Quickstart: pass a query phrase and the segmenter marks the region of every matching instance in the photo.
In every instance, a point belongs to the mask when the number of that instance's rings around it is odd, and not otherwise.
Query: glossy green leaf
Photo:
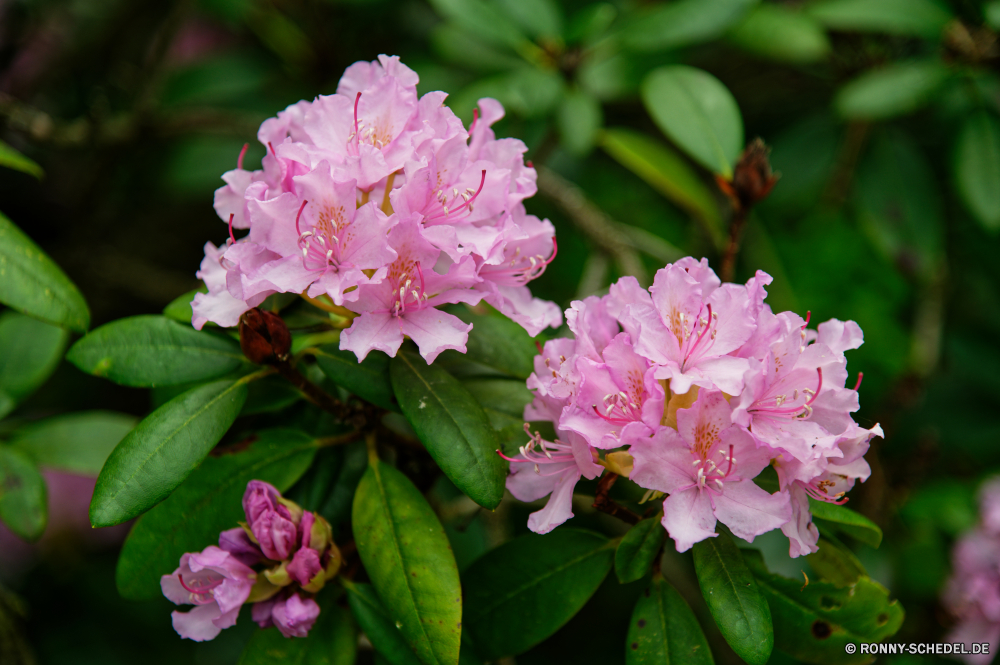
[[[772,60],[795,63],[808,63],[820,60],[827,56],[832,48],[822,26],[814,19],[805,14],[782,5],[772,4],[761,4],[753,9],[745,19],[727,34],[728,40],[746,50]]]
[[[978,112],[966,120],[957,141],[954,158],[954,173],[957,189],[967,208],[984,228],[994,233],[1000,230],[1000,124],[994,116],[985,112]]]
[[[85,301],[77,288],[54,262],[31,240],[6,217],[0,213],[0,302],[16,310],[73,331],[85,332],[89,326],[90,314]]]
[[[813,517],[829,523],[833,528],[877,549],[881,543],[882,537],[882,531],[874,522],[850,509],[843,506],[815,500],[810,498],[809,505]],[[821,531],[824,526],[819,522]]]
[[[801,580],[793,580],[769,573],[758,551],[745,551],[746,562],[751,569],[761,591],[767,599],[774,617],[775,643],[780,650],[804,662],[826,665],[841,665],[871,662],[870,654],[852,653],[845,650],[846,645],[881,642],[895,634],[903,622],[904,612],[898,601],[889,601],[887,589],[866,577],[862,577],[852,586],[841,588],[829,583],[814,582],[804,585]]]
[[[828,27],[840,31],[875,32],[903,35],[914,35],[933,39],[939,37],[944,27],[953,16],[941,3],[933,0],[822,0],[807,5],[805,11]]]
[[[612,24],[619,13],[613,4],[605,2],[588,5],[578,10],[574,13],[566,31],[565,38],[568,43],[586,43],[603,35]]]
[[[584,156],[593,148],[603,121],[603,116],[600,103],[592,96],[579,90],[571,90],[564,95],[558,110],[557,117],[561,140],[561,145],[574,155]]]
[[[451,481],[468,496],[481,505],[491,509],[498,506],[503,496],[506,473],[506,466],[496,452],[499,444],[495,432],[481,406],[459,382],[445,370],[435,365],[427,365],[421,357],[406,351],[400,351],[390,365],[393,388],[403,413],[425,447]]]
[[[216,378],[237,369],[245,360],[238,343],[230,338],[207,331],[198,331],[162,316],[144,315],[118,320],[100,327],[76,342],[67,354],[67,359],[84,372],[107,378],[119,384],[136,387],[151,387],[163,385],[173,385]]]
[[[993,29],[996,30],[1000,30],[1000,0],[995,0],[986,3],[983,9],[984,13],[985,23]]]
[[[2,141],[0,141],[0,166],[16,170],[41,179],[44,174],[42,168],[36,163]]]
[[[601,134],[601,146],[611,156],[681,208],[703,223],[718,246],[725,242],[726,236],[717,203],[711,191],[684,159],[671,148],[654,138],[628,129],[615,128],[604,130]]]
[[[137,520],[122,548],[116,573],[117,589],[126,599],[141,600],[161,597],[160,577],[176,569],[180,556],[185,552],[200,551],[209,545],[217,544],[220,531],[238,527],[238,522],[245,519],[241,501],[247,485],[253,479],[263,480],[284,491],[293,485],[309,467],[316,452],[315,440],[310,436],[297,430],[276,429],[260,431],[247,448],[235,453],[209,457],[165,500]]]
[[[463,575],[466,611],[464,626],[469,630],[480,655],[489,660],[522,653],[553,634],[578,612],[597,589],[613,565],[613,543],[603,536],[592,532],[562,528],[545,535],[526,535],[505,543],[476,560]]]
[[[564,79],[555,71],[533,67],[524,67],[510,73],[503,81],[504,94],[501,101],[518,115],[529,118],[544,116],[555,108],[562,96],[565,83]]]
[[[625,658],[626,665],[710,665],[714,662],[706,639],[696,618],[687,603],[671,585],[657,575],[636,604],[630,622],[626,641]]]
[[[662,4],[638,16],[623,30],[622,38],[627,48],[646,52],[673,49],[713,40],[719,37],[728,29],[738,23],[759,0],[680,0],[676,2]]]
[[[706,168],[727,178],[732,177],[732,166],[743,147],[743,126],[739,108],[731,93],[717,78],[702,70],[682,65],[672,65],[653,70],[645,79],[642,86],[642,97],[646,108],[657,125],[677,146]]]
[[[458,661],[462,623],[462,595],[456,563],[445,532],[430,506],[415,486],[398,470],[378,460],[370,460],[369,467],[358,486],[352,509],[352,523],[359,556],[385,608],[409,646],[425,665],[453,665]]]
[[[43,533],[47,522],[46,486],[37,466],[22,452],[7,445],[0,445],[0,520],[14,533],[27,540],[37,540]]]
[[[98,527],[118,524],[138,516],[164,499],[191,473],[225,434],[237,416],[247,396],[247,389],[243,381],[223,380],[194,388],[169,401],[144,419],[112,452],[98,477],[90,508],[91,523]]]
[[[824,580],[838,586],[848,586],[855,583],[862,577],[867,575],[866,571],[857,558],[850,550],[830,534],[824,534],[818,541],[818,551],[807,555],[806,559],[815,572]]]
[[[519,324],[491,309],[485,314],[478,314],[463,306],[452,306],[445,310],[473,326],[466,345],[468,350],[463,354],[450,350],[442,353],[436,363],[440,362],[450,370],[458,361],[475,363],[481,367],[475,372],[481,374],[496,373],[524,380],[534,371],[533,361],[538,352],[535,344],[531,337]]]
[[[62,356],[68,336],[65,330],[30,317],[11,311],[0,312],[0,400],[0,418],[4,417],[18,404],[37,390],[55,370]]]
[[[693,552],[695,569],[704,598],[723,636],[734,652],[750,665],[764,665],[770,657],[774,644],[774,637],[771,612],[740,552],[732,538],[724,531],[693,545]]]
[[[940,60],[913,60],[897,62],[867,72],[843,86],[835,97],[834,106],[842,117],[854,120],[881,120],[915,111],[925,105],[949,77],[949,69]]]
[[[659,516],[645,519],[632,527],[622,538],[618,545],[615,555],[615,571],[620,583],[629,583],[640,579],[649,572],[666,538],[666,532],[660,523]]]
[[[193,290],[180,296],[169,303],[162,312],[165,317],[178,322],[191,325],[193,314],[191,305],[195,294],[207,292],[203,286],[202,288]]]
[[[350,613],[336,604],[333,594],[328,593],[319,595],[318,601],[321,610],[318,618],[305,638],[287,638],[275,627],[255,631],[245,648],[238,665],[273,665],[279,663],[283,665],[353,665],[356,659],[357,645],[356,632]]]
[[[302,393],[290,382],[285,378],[279,375],[273,375],[251,382],[248,386],[248,396],[239,415],[244,416],[277,412],[303,399]]]
[[[348,601],[352,612],[360,627],[376,650],[380,654],[392,665],[420,665],[420,661],[407,644],[400,631],[389,616],[372,585],[352,583],[346,580],[345,585],[348,592]]]
[[[523,422],[523,414],[525,406],[533,400],[533,393],[526,387],[525,382],[511,379],[481,378],[479,379],[469,379],[462,381],[462,385],[479,403],[483,408],[503,413],[515,419],[518,423]]]
[[[10,444],[22,451],[43,467],[82,475],[97,476],[111,452],[120,441],[134,428],[138,421],[135,416],[109,411],[84,411],[45,419],[17,430]]]
[[[346,389],[359,397],[380,407],[399,412],[399,406],[393,393],[389,373],[390,358],[380,351],[371,351],[361,363],[352,351],[342,351],[333,343],[319,348],[315,354],[316,362],[330,380]]]

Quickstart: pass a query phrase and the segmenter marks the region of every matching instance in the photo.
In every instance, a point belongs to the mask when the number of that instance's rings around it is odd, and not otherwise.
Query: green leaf
[[[238,527],[238,521],[245,519],[241,499],[250,480],[258,479],[272,484],[280,491],[286,491],[309,467],[316,452],[315,439],[297,430],[275,429],[260,431],[247,449],[236,453],[207,458],[168,498],[137,520],[122,548],[116,573],[117,588],[123,597],[132,600],[145,600],[161,596],[160,577],[176,569],[180,556],[185,552],[200,551],[209,545],[217,544],[220,531]]]
[[[12,311],[0,312],[0,400],[0,418],[4,417],[18,404],[37,390],[55,370],[62,356],[68,336],[63,329]]]
[[[234,422],[247,396],[247,389],[243,381],[223,380],[194,388],[169,401],[144,419],[112,452],[98,477],[90,508],[91,523],[97,527],[119,524],[140,515],[167,497],[207,455]]]
[[[504,493],[506,473],[505,465],[496,452],[499,445],[496,434],[481,406],[458,381],[445,370],[435,365],[427,365],[421,357],[401,350],[390,364],[392,385],[403,413],[425,447],[451,481],[462,491],[480,505],[492,509],[499,505]]]
[[[970,116],[964,124],[956,145],[953,168],[958,192],[967,208],[984,228],[995,234],[1000,228],[1000,125],[994,116],[983,111]]]
[[[255,631],[247,644],[239,661],[239,665],[272,665],[276,663],[283,665],[353,665],[356,659],[357,645],[356,631],[350,614],[347,610],[338,606],[332,593],[324,593],[319,596],[320,614],[308,635],[303,638],[287,638],[275,627]]]
[[[86,332],[90,322],[90,314],[85,301],[77,288],[54,262],[32,241],[6,217],[0,213],[0,301],[16,310],[73,331]]]
[[[882,539],[882,531],[874,522],[848,508],[838,505],[809,498],[810,510],[814,518],[818,518],[830,524],[833,528],[875,548],[879,547]],[[822,523],[818,524],[822,529]]]
[[[385,409],[396,411],[400,410],[392,390],[392,386],[389,376],[389,356],[379,351],[373,351],[366,356],[365,360],[359,363],[355,354],[350,351],[341,351],[335,343],[319,347],[314,355],[319,366],[330,380],[363,399]]]
[[[804,662],[826,665],[835,665],[871,662],[871,655],[845,652],[845,645],[880,642],[896,633],[902,624],[904,613],[898,601],[889,601],[887,589],[866,577],[860,578],[856,584],[845,588],[822,582],[811,582],[804,586],[800,580],[793,580],[769,573],[758,551],[746,551],[746,559],[761,591],[767,599],[774,617],[775,643],[780,650]]]
[[[161,316],[145,315],[116,320],[93,331],[73,345],[66,358],[84,372],[107,378],[119,384],[135,387],[153,387],[163,385],[173,385],[216,378],[237,369],[245,360],[238,343],[227,337],[209,332],[201,332]]]
[[[604,130],[601,134],[601,146],[611,156],[681,208],[703,223],[718,246],[727,239],[718,206],[712,193],[686,161],[671,148],[654,138],[628,129],[615,128]]]
[[[514,539],[489,552],[475,561],[463,576],[466,609],[464,625],[469,630],[480,655],[489,660],[522,653],[553,634],[577,613],[598,588],[613,564],[613,543],[603,536],[592,532],[562,528],[545,535],[531,534]]]
[[[660,129],[681,149],[706,168],[728,179],[732,177],[732,166],[743,147],[743,125],[738,105],[728,89],[715,77],[702,70],[682,65],[672,65],[653,70],[645,79],[642,86],[642,97],[647,110]]]
[[[446,308],[447,312],[474,326],[469,335],[466,354],[462,354],[452,350],[447,350],[439,356],[437,361],[451,370],[453,365],[459,362],[470,362],[481,366],[480,373],[492,372],[524,380],[534,371],[534,359],[538,352],[534,342],[529,334],[518,324],[507,317],[500,314],[491,308],[487,314],[479,314],[472,311],[467,307],[457,305]]]
[[[621,33],[625,46],[633,50],[645,52],[679,48],[716,39],[743,18],[747,12],[759,0],[682,0],[659,6],[635,17]]]
[[[603,121],[601,105],[593,96],[578,90],[570,90],[564,95],[559,107],[557,117],[561,140],[561,144],[571,153],[578,156],[583,156],[589,153],[594,145]]]
[[[39,179],[43,177],[44,173],[41,167],[36,163],[2,141],[0,141],[0,166],[6,167],[12,169],[25,173]]]
[[[195,295],[199,293],[204,293],[208,290],[203,287],[189,292],[172,301],[165,307],[162,313],[166,317],[177,322],[191,325],[193,314],[191,305]]]
[[[710,665],[714,662],[707,641],[695,616],[686,602],[673,587],[657,575],[636,604],[630,621],[626,642],[625,665]]]
[[[913,112],[925,105],[948,78],[949,69],[940,60],[913,60],[896,62],[865,73],[843,86],[835,97],[834,106],[842,117],[853,120],[880,120]]]
[[[952,18],[951,13],[935,0],[827,0],[808,4],[804,10],[829,28],[840,31],[875,32],[903,35],[912,35],[932,39],[940,37],[943,28]]]
[[[723,636],[736,654],[751,665],[764,665],[768,660],[774,647],[774,635],[770,610],[739,550],[730,536],[722,530],[713,538],[708,538],[695,544],[693,548],[694,565],[703,596]]]
[[[806,558],[813,570],[825,580],[838,586],[850,586],[867,574],[864,568],[852,551],[851,551],[830,534],[826,534],[818,540],[818,551],[807,555]]]
[[[425,665],[453,665],[458,661],[462,620],[462,595],[456,563],[444,530],[430,506],[414,485],[397,469],[373,459],[357,488],[352,511],[352,523],[359,556],[384,606],[411,648]]]
[[[297,402],[303,398],[302,393],[290,382],[285,378],[277,375],[273,375],[254,381],[248,385],[248,396],[240,413],[240,417],[251,415],[277,412]]]
[[[827,56],[831,50],[831,45],[822,27],[817,21],[806,14],[793,10],[783,5],[763,4],[754,8],[745,19],[728,33],[727,37],[730,42],[760,56],[779,61],[795,63],[808,63],[820,60]]]
[[[523,414],[525,406],[531,402],[534,396],[523,381],[507,379],[477,378],[462,381],[462,386],[485,408],[510,416],[516,420],[519,426],[523,421]]]
[[[652,517],[641,521],[630,529],[623,537],[619,543],[615,554],[615,571],[620,583],[626,583],[633,582],[640,579],[648,573],[666,538],[666,532],[660,523],[659,517]]]
[[[37,540],[43,533],[47,523],[46,487],[43,479],[37,467],[24,453],[9,446],[0,445],[0,520],[17,535],[27,540]]]
[[[990,27],[995,30],[1000,30],[1000,0],[994,0],[994,1],[986,3],[983,9],[985,22]]]
[[[400,631],[390,618],[372,586],[367,584],[357,584],[345,581],[344,584],[348,592],[348,601],[352,612],[359,625],[375,649],[379,653],[392,665],[420,665],[420,661],[407,644]]]
[[[135,426],[138,420],[135,416],[109,411],[83,411],[49,418],[17,429],[10,444],[25,453],[41,466],[61,471],[97,477],[112,450]]]

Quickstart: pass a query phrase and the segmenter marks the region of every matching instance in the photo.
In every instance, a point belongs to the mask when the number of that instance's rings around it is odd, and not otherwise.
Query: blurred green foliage
[[[560,257],[532,289],[561,304],[603,289],[622,273],[646,281],[665,262],[685,254],[720,260],[734,210],[715,179],[729,177],[747,138],[763,137],[781,180],[748,220],[735,270],[739,280],[761,268],[776,277],[768,298],[775,309],[811,310],[815,319],[855,319],[865,331],[866,344],[850,355],[850,373],[865,372],[860,424],[882,423],[887,437],[868,454],[874,476],[852,493],[851,506],[871,518],[886,534],[880,550],[847,540],[860,562],[907,610],[898,641],[939,641],[950,621],[937,603],[955,537],[974,522],[977,482],[1000,469],[1000,240],[1000,3],[971,0],[677,0],[669,2],[554,0],[178,0],[160,3],[84,0],[15,0],[0,4],[0,167],[0,208],[81,287],[96,326],[121,316],[156,312],[198,284],[194,277],[205,240],[222,241],[227,233],[211,209],[212,193],[247,141],[250,168],[264,153],[253,139],[260,121],[299,99],[332,92],[345,66],[384,53],[397,54],[421,75],[420,92],[443,88],[454,111],[468,123],[479,97],[494,96],[509,110],[497,133],[522,138],[540,175],[540,194],[527,202],[529,211],[553,220],[558,230]],[[116,596],[110,552],[80,548],[68,530],[44,538],[33,568],[0,569],[0,580],[20,596],[0,609],[2,628],[23,620],[8,608],[24,606],[27,640],[40,662],[235,662],[250,633],[248,621],[209,644],[180,643],[169,627],[168,603],[134,604]],[[4,342],[0,358],[0,411],[12,413],[0,430],[6,440],[15,424],[108,405],[136,415],[149,411],[148,392],[122,389],[61,365],[42,387],[12,346]],[[609,578],[574,620],[516,662],[625,662],[620,640],[644,581],[621,586]],[[524,531],[524,507],[514,507],[499,528],[495,518],[443,519],[463,569],[499,532]],[[671,555],[663,571],[709,628],[688,558]],[[770,569],[793,577],[810,564],[782,558],[783,541],[759,539]],[[0,337],[33,321],[2,314]],[[718,635],[709,633],[718,662],[735,662]],[[573,525],[608,529],[596,516],[581,516]],[[62,349],[66,334],[51,329],[52,346]],[[585,207],[570,204],[577,189],[585,195]],[[35,463],[16,452],[18,469]]]

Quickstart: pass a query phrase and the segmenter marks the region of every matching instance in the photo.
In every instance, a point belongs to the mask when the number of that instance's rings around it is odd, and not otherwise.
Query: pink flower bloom
[[[253,543],[243,528],[238,527],[220,532],[219,541],[219,547],[245,565],[250,566],[263,562],[264,558],[259,546]]]
[[[624,328],[630,334],[636,351],[660,367],[655,376],[660,379],[671,379],[671,391],[677,394],[686,394],[692,384],[707,388],[715,387],[730,395],[738,394],[743,386],[743,375],[748,367],[747,360],[729,355],[740,348],[750,337],[756,327],[747,288],[733,284],[718,286],[718,279],[707,266],[707,262],[698,263],[688,260],[669,265],[658,271],[650,290],[652,303],[629,304],[620,317]]]
[[[749,541],[759,534],[779,527],[791,518],[788,492],[769,494],[751,481],[769,463],[770,457],[766,449],[758,449],[749,433],[732,423],[730,407],[720,391],[701,391],[692,408],[677,410],[678,431],[663,427],[651,438],[637,441],[629,448],[635,463],[630,478],[640,486],[671,494],[664,502],[663,525],[676,543],[678,551],[686,551],[695,543],[715,535],[716,520],[723,522],[739,537]]]
[[[261,481],[254,480],[249,483],[243,499],[243,505],[251,532],[260,545],[260,549],[267,558],[278,561],[286,559],[297,545],[297,527],[288,508],[276,501],[281,496],[274,487]]]
[[[201,271],[210,293],[195,299],[193,323],[200,328],[207,321],[234,326],[240,314],[274,293],[304,293],[313,298],[324,296],[358,316],[341,341],[363,359],[372,348],[394,355],[405,337],[412,337],[429,363],[444,349],[464,350],[469,326],[434,307],[446,303],[486,301],[534,334],[562,322],[557,306],[533,297],[526,286],[556,256],[553,225],[526,214],[521,201],[536,192],[534,169],[524,166],[525,144],[513,139],[497,139],[489,126],[504,114],[495,100],[479,100],[484,113],[467,132],[458,118],[444,105],[445,93],[434,92],[417,99],[417,75],[394,57],[380,56],[378,62],[357,62],[344,73],[336,94],[294,104],[262,124],[257,138],[268,148],[259,171],[243,170],[241,153],[237,169],[224,174],[225,186],[216,191],[215,210],[231,226],[231,242],[223,254],[209,245]],[[232,229],[250,228],[250,235],[237,242]]]
[[[311,598],[295,593],[287,595],[283,593],[266,601],[255,603],[252,609],[252,618],[262,629],[275,625],[286,638],[297,637],[306,637],[319,615],[320,611],[319,605]]]
[[[581,358],[576,362],[582,379],[575,400],[577,405],[564,410],[559,421],[560,427],[577,432],[595,447],[605,449],[615,448],[639,438],[650,436],[659,427],[665,404],[665,391],[654,377],[655,369],[643,358],[633,351],[627,334],[621,333],[602,350],[603,362],[599,363],[587,358]]]
[[[511,470],[506,482],[507,488],[515,498],[527,502],[535,501],[547,496],[551,496],[545,507],[529,516],[528,526],[531,531],[541,534],[548,533],[573,516],[572,503],[573,489],[582,476],[591,479],[601,474],[604,468],[594,463],[590,448],[582,438],[571,432],[566,432],[567,443],[562,441],[548,442],[542,439],[539,433],[532,435],[526,423],[525,430],[531,438],[527,444],[521,447],[519,456],[511,458],[497,452],[505,459],[511,462]]]
[[[182,555],[179,567],[170,575],[164,575],[161,579],[161,588],[165,596],[176,604],[193,604],[195,608],[185,613],[176,611],[172,613],[173,626],[181,637],[198,641],[212,640],[224,629],[235,625],[240,608],[249,596],[255,577],[253,570],[222,549],[210,546],[200,553],[189,553]]]

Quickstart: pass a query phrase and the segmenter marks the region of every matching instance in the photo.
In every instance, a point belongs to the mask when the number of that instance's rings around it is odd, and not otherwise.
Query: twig
[[[595,494],[594,508],[617,518],[629,524],[633,525],[641,521],[641,517],[608,497],[608,493],[615,482],[618,478],[618,474],[607,472],[601,479],[598,484]]]
[[[734,212],[730,227],[730,237],[721,262],[720,273],[720,277],[723,282],[732,282],[735,272],[735,262],[739,251],[743,230],[749,215],[749,209],[741,207],[737,207]]]
[[[561,207],[571,220],[595,245],[599,247],[615,260],[623,274],[634,276],[643,286],[648,285],[648,274],[639,255],[628,243],[623,241],[621,229],[622,225],[614,220],[587,199],[580,188],[545,166],[537,166],[538,177],[537,182],[539,192],[552,200]]]

